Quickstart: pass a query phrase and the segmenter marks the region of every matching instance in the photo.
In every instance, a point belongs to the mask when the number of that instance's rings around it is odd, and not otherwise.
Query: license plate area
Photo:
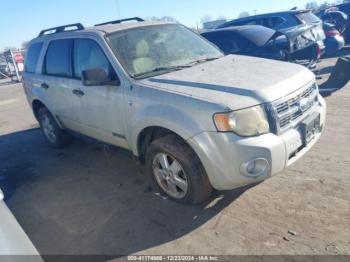
[[[316,112],[315,112],[307,118],[305,120],[301,122],[300,126],[300,130],[302,137],[303,145],[305,146],[309,144],[314,138],[317,133],[320,133],[321,128],[320,123],[320,114]]]

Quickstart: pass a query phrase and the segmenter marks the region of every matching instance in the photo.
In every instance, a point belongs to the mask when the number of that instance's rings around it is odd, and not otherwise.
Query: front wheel
[[[207,176],[201,163],[194,151],[181,139],[172,134],[153,141],[147,151],[146,158],[146,164],[147,170],[158,190],[175,201],[187,204],[194,204],[203,202],[209,198],[213,190]]]

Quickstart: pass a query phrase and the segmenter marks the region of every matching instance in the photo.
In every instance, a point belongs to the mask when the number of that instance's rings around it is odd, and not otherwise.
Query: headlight
[[[218,131],[223,132],[233,132],[240,136],[246,137],[259,135],[269,133],[269,126],[267,117],[265,111],[262,106],[256,106],[249,108],[245,109],[231,112],[223,113],[218,113],[214,115],[214,122],[216,127]]]

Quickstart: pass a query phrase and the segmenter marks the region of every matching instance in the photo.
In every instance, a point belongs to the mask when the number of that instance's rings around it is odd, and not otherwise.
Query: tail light
[[[327,37],[329,37],[340,36],[340,35],[339,31],[335,30],[330,30],[332,31],[326,31],[325,33]]]

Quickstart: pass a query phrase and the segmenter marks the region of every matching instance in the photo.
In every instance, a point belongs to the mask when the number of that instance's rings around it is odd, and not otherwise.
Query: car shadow
[[[75,141],[64,149],[53,149],[48,145],[39,129],[28,130],[0,136],[0,175],[5,178],[14,193],[6,202],[9,207],[36,247],[42,255],[85,255],[106,255],[111,258],[134,253],[174,241],[190,233],[212,219],[252,186],[223,193],[216,191],[210,200],[200,205],[188,206],[171,201],[158,194],[150,185],[150,179],[144,174],[144,169],[128,155],[108,149],[98,144]],[[58,261],[65,261],[61,256]]]
[[[325,55],[323,58],[337,58],[342,56],[346,56],[350,55],[350,46],[346,46],[344,47],[340,50],[336,52],[333,54],[329,55]]]
[[[331,69],[329,77],[326,81],[319,85],[319,89],[320,93],[323,97],[327,97],[340,90],[344,88],[350,80],[350,57],[348,56],[343,56],[338,59],[335,65],[336,66],[331,67],[330,70]],[[326,70],[329,69],[329,68],[324,69]]]

